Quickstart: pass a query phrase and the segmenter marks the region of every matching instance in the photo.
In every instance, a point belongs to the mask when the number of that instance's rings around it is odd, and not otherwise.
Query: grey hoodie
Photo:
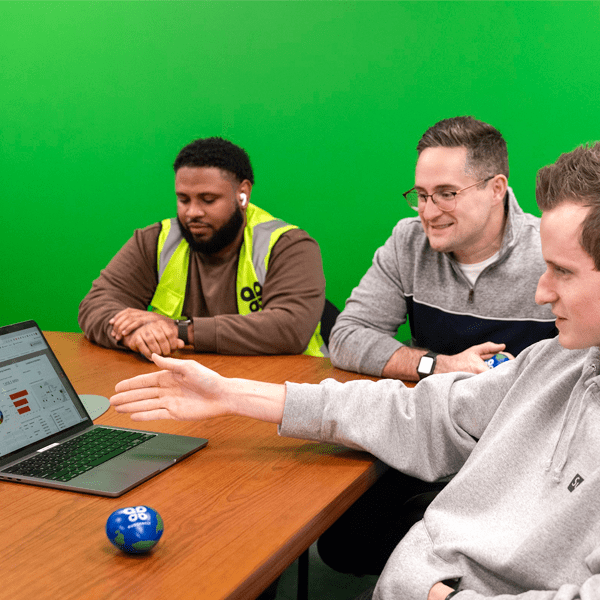
[[[368,451],[396,469],[429,481],[459,472],[430,506],[423,520],[415,525],[392,554],[378,582],[373,600],[426,600],[430,588],[440,580],[460,578],[458,600],[471,600],[508,595],[530,600],[581,598],[587,600],[600,598],[600,433],[599,349],[565,351],[556,339],[542,341],[523,351],[518,358],[480,375],[456,373],[428,377],[411,390],[395,380],[349,382],[344,385],[329,379],[318,385],[288,383],[281,435],[332,442]]]

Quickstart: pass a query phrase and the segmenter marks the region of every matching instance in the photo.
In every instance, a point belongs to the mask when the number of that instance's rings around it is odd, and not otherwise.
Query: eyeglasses
[[[442,211],[447,212],[454,210],[456,206],[456,196],[460,193],[468,189],[493,179],[495,174],[457,191],[442,191],[431,194],[427,194],[418,191],[413,188],[403,194],[410,207],[417,211],[425,209],[428,198],[431,198],[433,203]]]

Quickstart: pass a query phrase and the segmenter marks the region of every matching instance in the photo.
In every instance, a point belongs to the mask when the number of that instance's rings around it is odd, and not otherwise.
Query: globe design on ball
[[[504,354],[500,353],[498,353],[491,358],[485,361],[486,365],[491,369],[496,367],[500,364],[509,360],[509,357]]]
[[[106,533],[108,538],[116,547],[125,552],[135,554],[145,553],[155,546],[163,534],[164,526],[161,516],[153,509],[147,506],[137,506],[119,509],[113,512],[108,518],[106,525]]]

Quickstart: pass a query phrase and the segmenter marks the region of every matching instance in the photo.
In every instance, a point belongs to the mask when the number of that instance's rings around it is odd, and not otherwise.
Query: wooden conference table
[[[99,423],[208,438],[209,446],[117,499],[5,482],[0,483],[0,598],[14,600],[41,598],[122,600],[126,598],[219,600],[224,598],[252,600],[264,589],[330,526],[378,477],[385,467],[369,455],[329,445],[279,437],[275,425],[238,417],[220,417],[201,422],[154,421],[137,424],[111,408],[95,421]],[[119,381],[157,368],[139,355],[100,348],[87,341],[82,334],[49,332],[45,335],[78,393],[110,396]],[[182,350],[176,356],[196,359],[226,376],[244,377],[282,384],[286,381],[317,383],[329,377],[342,381],[370,378],[332,368],[330,360],[304,356],[242,357],[192,354]],[[156,508],[165,521],[164,537],[148,556],[132,556],[122,553],[109,542],[104,531],[107,516],[118,508],[143,504]]]

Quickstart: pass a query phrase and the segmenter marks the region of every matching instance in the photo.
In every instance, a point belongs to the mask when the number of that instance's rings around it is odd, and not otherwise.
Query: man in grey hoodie
[[[133,420],[168,419],[201,419],[222,414],[241,414],[280,424],[281,435],[332,442],[369,451],[397,469],[430,480],[458,472],[393,552],[373,593],[373,600],[479,600],[496,597],[530,600],[598,600],[600,596],[600,319],[600,142],[590,147],[581,146],[539,172],[536,193],[542,211],[541,236],[546,270],[539,281],[535,301],[550,305],[557,321],[558,338],[541,341],[526,349],[516,358],[482,374],[450,373],[427,378],[411,390],[395,380],[340,382],[327,380],[318,385],[288,383],[284,386],[224,378],[194,362],[153,356],[153,361],[164,370],[119,383],[111,402],[117,411],[131,413]]]

